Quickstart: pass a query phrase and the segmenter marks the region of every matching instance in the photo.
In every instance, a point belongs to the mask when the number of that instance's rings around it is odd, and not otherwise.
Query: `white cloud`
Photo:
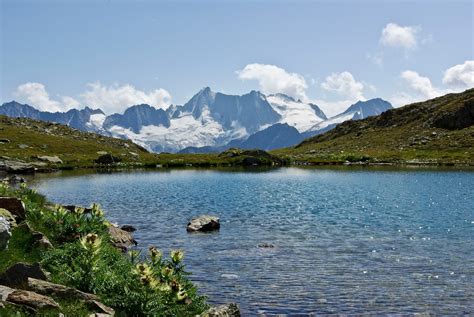
[[[325,81],[321,83],[321,88],[322,88],[328,91],[336,92],[338,94],[351,100],[365,100],[365,97],[363,95],[364,84],[355,80],[352,74],[347,71],[339,73],[334,73],[326,77]]]
[[[21,101],[26,102],[40,110],[53,112],[60,111],[66,111],[73,108],[80,108],[80,105],[100,108],[106,113],[122,112],[127,108],[133,105],[145,103],[158,108],[167,107],[171,102],[171,96],[169,92],[164,89],[158,89],[148,92],[138,90],[130,84],[106,86],[100,84],[99,82],[88,84],[88,89],[79,95],[78,100],[69,96],[59,96],[57,100],[51,99],[44,85],[40,83],[30,82],[18,86],[14,95]]]
[[[420,75],[414,71],[408,70],[402,72],[400,76],[403,79],[407,82],[410,88],[418,94],[424,97],[429,98],[434,98],[444,93],[432,85],[431,81],[428,77],[424,77]]]
[[[246,65],[242,70],[236,71],[240,80],[257,80],[261,91],[266,94],[283,93],[298,99],[307,100],[306,90],[308,86],[303,76],[296,73],[290,73],[283,69],[274,65],[262,64],[255,63]]]
[[[22,100],[26,100],[26,101],[40,110],[45,111],[49,111],[53,112],[60,111],[65,111],[76,106],[78,104],[77,101],[72,98],[68,97],[63,97],[63,102],[52,100],[49,95],[44,85],[40,83],[34,82],[28,82],[17,87],[15,94],[18,99]]]
[[[80,95],[85,104],[94,107],[100,107],[105,113],[122,112],[127,108],[133,105],[140,104],[148,104],[157,108],[163,108],[168,106],[171,102],[171,96],[169,92],[162,88],[147,92],[136,89],[134,86],[128,84],[122,85],[105,86],[98,82],[94,83],[88,84],[88,90]]]
[[[380,39],[380,43],[385,46],[395,47],[399,47],[407,50],[411,50],[417,48],[418,44],[418,33],[420,32],[421,28],[417,26],[401,26],[395,23],[388,23],[384,28],[381,35]]]
[[[469,60],[471,61],[466,61],[462,64],[456,65],[448,69],[444,72],[443,83],[451,87],[462,89],[470,88],[474,87],[474,60]]]

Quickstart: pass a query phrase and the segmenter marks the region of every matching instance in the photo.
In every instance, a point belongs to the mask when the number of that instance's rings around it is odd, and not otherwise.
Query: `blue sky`
[[[173,1],[45,1],[1,0],[1,102],[17,99],[45,110],[59,110],[87,105],[104,108],[108,112],[122,111],[130,103],[148,102],[157,107],[164,107],[169,103],[182,104],[203,87],[209,86],[215,91],[238,95],[257,88],[266,93],[285,92],[298,98],[319,103],[328,113],[336,113],[358,99],[382,97],[398,105],[474,86],[473,1]]]

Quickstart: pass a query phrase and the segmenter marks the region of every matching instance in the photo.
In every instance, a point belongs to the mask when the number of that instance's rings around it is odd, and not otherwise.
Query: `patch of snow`
[[[286,123],[291,126],[295,127],[299,132],[304,132],[311,128],[324,120],[318,116],[317,116],[313,108],[308,104],[298,101],[296,101],[291,98],[285,98],[285,96],[279,95],[275,95],[267,96],[267,100],[276,112],[280,114],[282,118],[279,123]]]

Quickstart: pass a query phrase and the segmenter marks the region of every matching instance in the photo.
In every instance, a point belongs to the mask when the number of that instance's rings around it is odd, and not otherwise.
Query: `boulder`
[[[8,221],[11,229],[17,226],[17,224],[15,219],[13,215],[7,210],[3,208],[0,208],[0,217],[2,217]]]
[[[138,244],[137,243],[136,241],[130,233],[114,226],[108,226],[108,231],[111,237],[112,243],[115,247],[121,249],[122,251],[126,251],[128,247],[134,246]]]
[[[52,249],[53,247],[52,243],[49,240],[43,233],[35,231],[35,232],[32,233],[34,241],[33,245],[38,248],[44,250]]]
[[[17,222],[18,223],[25,219],[26,217],[26,212],[24,203],[19,199],[15,198],[7,197],[0,197],[0,208],[2,208],[8,210],[14,217]]]
[[[228,303],[230,304],[225,304],[213,307],[212,307],[200,315],[203,317],[240,317],[240,311],[239,306],[235,303]]]
[[[10,239],[12,234],[11,233],[11,229],[10,224],[7,219],[3,218],[5,217],[0,217],[0,251],[1,251],[7,248]]]
[[[37,159],[44,162],[55,164],[61,164],[64,162],[57,156],[49,156],[43,155],[45,156],[37,156]]]
[[[10,140],[5,138],[0,138],[0,144],[3,144],[10,143]]]
[[[11,175],[13,176],[6,177],[1,180],[1,181],[6,182],[10,184],[26,183],[25,182],[27,181],[24,178],[17,175]]]
[[[28,278],[33,278],[39,280],[47,280],[47,274],[41,267],[39,263],[28,264],[19,262],[11,266],[4,272],[0,274],[0,284],[15,288],[24,286],[28,284]]]
[[[41,295],[34,292],[23,290],[18,290],[14,289],[13,291],[6,291],[4,292],[9,293],[6,298],[6,302],[34,309],[34,310],[44,308],[59,308],[59,304],[51,298],[47,296]],[[0,288],[4,288],[4,286],[0,286]]]
[[[220,226],[220,221],[218,217],[209,215],[200,215],[202,216],[195,217],[190,220],[187,226],[187,231],[190,232],[196,232],[198,231],[203,232],[207,232],[217,230],[219,230]]]
[[[45,295],[54,295],[60,298],[69,299],[73,298],[87,302],[98,301],[99,298],[96,295],[83,292],[76,289],[72,288],[62,285],[53,283],[43,280],[29,277],[27,280],[27,289],[34,292]]]
[[[122,160],[121,158],[114,156],[110,154],[106,154],[98,157],[95,161],[95,163],[100,164],[104,164],[108,165],[118,163]]]
[[[35,167],[31,164],[23,162],[11,160],[2,160],[4,161],[0,161],[0,170],[4,170],[9,173],[20,174],[27,174],[34,173],[35,171]]]

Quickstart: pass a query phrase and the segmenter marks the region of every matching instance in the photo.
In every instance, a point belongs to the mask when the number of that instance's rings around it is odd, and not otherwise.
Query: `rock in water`
[[[131,225],[123,225],[121,228],[121,230],[123,230],[127,232],[135,232],[136,230],[136,228]]]
[[[220,306],[213,307],[201,314],[202,317],[240,317],[240,311],[239,306],[235,303],[229,303],[231,304],[218,305]]]
[[[0,208],[2,208],[8,210],[15,218],[17,222],[18,223],[25,219],[26,215],[25,205],[24,204],[20,199],[7,197],[0,197]]]
[[[11,237],[11,229],[10,224],[7,219],[3,218],[5,217],[0,217],[0,251],[6,249],[8,246],[9,241]]]
[[[191,219],[187,226],[187,231],[190,232],[196,232],[198,231],[203,232],[207,232],[217,230],[219,230],[220,226],[220,221],[218,217],[209,215],[200,215],[202,216],[195,217]]]
[[[130,233],[119,228],[113,226],[109,226],[108,229],[110,235],[112,239],[113,245],[117,248],[122,249],[120,250],[126,251],[128,247],[132,246],[137,245],[136,241]]]

